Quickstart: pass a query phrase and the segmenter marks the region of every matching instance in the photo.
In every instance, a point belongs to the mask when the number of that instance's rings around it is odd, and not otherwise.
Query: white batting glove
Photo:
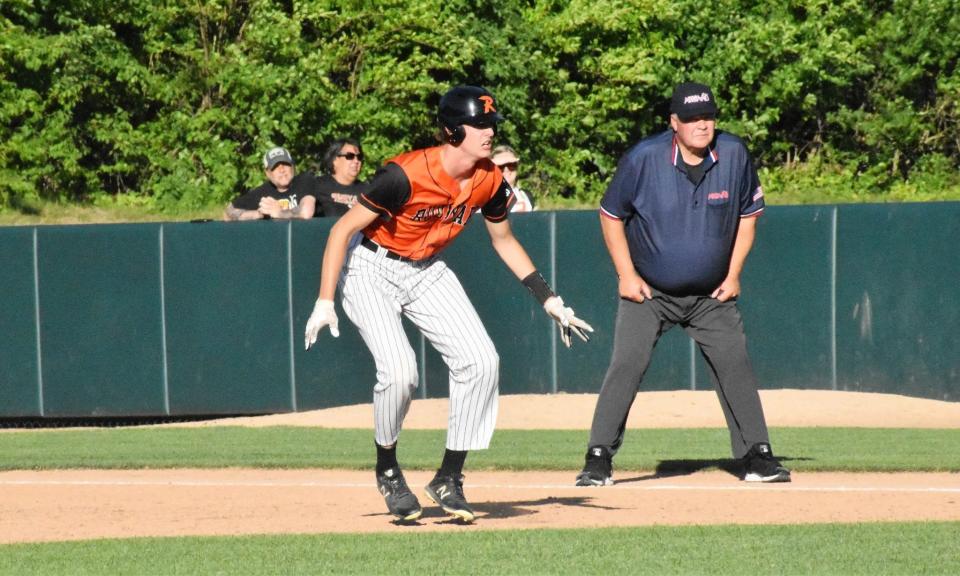
[[[571,332],[575,333],[579,338],[585,342],[590,341],[589,333],[593,332],[593,328],[587,323],[581,319],[577,318],[572,308],[565,307],[562,299],[558,296],[552,296],[545,301],[543,306],[545,310],[559,326],[561,339],[567,348],[571,347]]]
[[[319,331],[325,326],[329,326],[330,332],[333,337],[339,337],[338,320],[333,301],[329,300],[318,299],[315,304],[313,311],[307,322],[305,337],[305,350],[309,350],[312,345],[316,342]]]

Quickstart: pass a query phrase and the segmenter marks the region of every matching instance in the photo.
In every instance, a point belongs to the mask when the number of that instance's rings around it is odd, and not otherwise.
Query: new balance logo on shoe
[[[475,517],[475,513],[467,502],[463,493],[463,475],[457,476],[437,476],[424,488],[426,496],[440,506],[444,511],[466,523],[472,522]]]
[[[400,469],[395,467],[377,474],[376,477],[378,490],[384,498],[390,513],[403,522],[408,522],[418,519],[422,513],[421,507],[416,497],[410,490]]]

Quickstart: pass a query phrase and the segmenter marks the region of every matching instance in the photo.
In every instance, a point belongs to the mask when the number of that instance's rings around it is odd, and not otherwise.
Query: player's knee
[[[495,378],[499,371],[500,361],[500,357],[498,353],[491,343],[488,345],[475,348],[472,363],[477,374],[483,378]]]
[[[406,388],[412,390],[417,388],[419,379],[416,364],[414,363],[406,363],[398,365],[390,366],[382,370],[378,370],[378,381],[375,390],[379,391],[399,387]]]

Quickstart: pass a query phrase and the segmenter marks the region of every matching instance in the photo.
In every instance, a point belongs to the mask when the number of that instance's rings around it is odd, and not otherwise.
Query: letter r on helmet
[[[490,96],[486,95],[482,95],[478,97],[484,104],[484,108],[483,113],[486,114],[492,112],[496,112],[496,109],[494,107],[494,99]]]

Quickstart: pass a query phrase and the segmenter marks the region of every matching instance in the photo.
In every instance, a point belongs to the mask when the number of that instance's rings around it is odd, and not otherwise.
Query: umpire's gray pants
[[[621,299],[617,314],[612,357],[598,399],[591,428],[590,447],[603,446],[615,454],[622,444],[628,415],[650,361],[653,350],[661,336],[675,325],[680,325],[697,343],[706,361],[729,428],[733,457],[742,458],[754,443],[770,441],[757,388],[757,381],[748,357],[742,320],[735,301],[722,302],[706,296],[673,297],[654,290],[654,297],[641,303]]]

